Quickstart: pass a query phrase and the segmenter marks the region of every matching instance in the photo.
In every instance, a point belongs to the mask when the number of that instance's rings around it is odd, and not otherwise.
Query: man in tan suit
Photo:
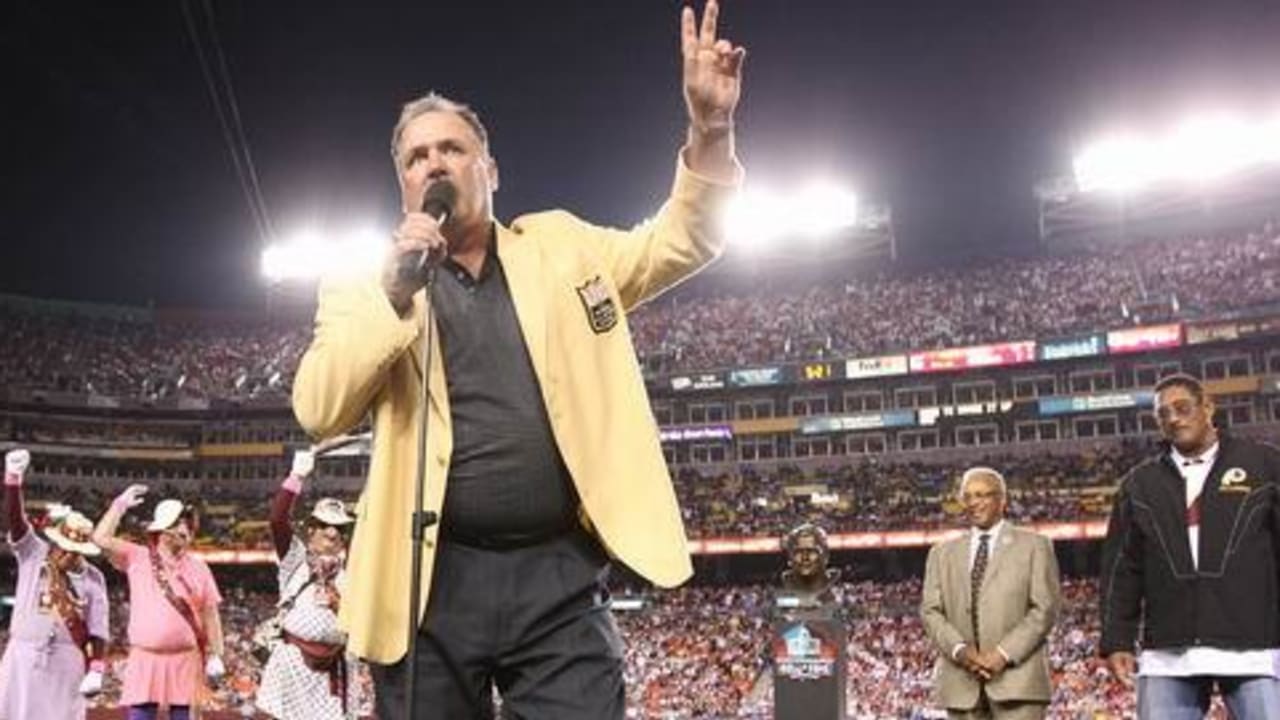
[[[316,438],[332,437],[371,417],[374,441],[369,478],[359,503],[340,618],[352,650],[372,663],[380,718],[401,718],[406,682],[407,627],[419,627],[414,705],[440,718],[490,718],[495,685],[512,717],[599,720],[623,717],[622,653],[604,585],[609,555],[662,587],[678,585],[692,574],[685,535],[624,314],[688,276],[720,254],[718,216],[742,175],[734,149],[734,121],[745,51],[716,36],[718,3],[708,0],[700,24],[689,7],[682,12],[683,90],[690,123],[670,198],[651,221],[628,232],[595,227],[561,210],[522,216],[506,227],[494,219],[492,200],[499,176],[483,124],[471,108],[433,94],[405,105],[391,141],[405,211],[381,276],[327,282],[320,290],[314,339],[296,376],[293,400],[298,421]],[[419,573],[425,590],[419,608],[408,608],[420,395],[424,378],[428,389],[425,510],[439,513],[440,522],[426,531]],[[434,308],[433,357],[419,351],[428,302]],[[441,223],[426,200],[451,186],[450,211]],[[428,299],[417,258],[440,265]]]
[[[959,494],[971,524],[969,533],[934,546],[928,555],[921,611],[927,634],[940,655],[935,672],[935,694],[953,720],[984,718],[1031,720],[1044,717],[1052,692],[1046,645],[1060,606],[1059,572],[1050,539],[1016,527],[1004,520],[1008,492],[1003,477],[993,469],[975,466],[963,474]]]

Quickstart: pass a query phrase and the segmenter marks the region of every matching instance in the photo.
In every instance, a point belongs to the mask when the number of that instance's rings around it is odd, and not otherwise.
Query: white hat
[[[92,522],[79,512],[69,512],[56,522],[45,529],[45,534],[49,541],[66,551],[89,556],[98,556],[102,550],[90,540],[94,527]]]
[[[182,501],[175,499],[166,499],[159,502],[154,509],[153,520],[145,529],[149,532],[162,532],[171,528],[182,516],[188,508]]]
[[[355,521],[347,512],[344,503],[339,499],[331,497],[326,497],[318,500],[311,514],[311,518],[327,525],[338,526],[346,525]]]

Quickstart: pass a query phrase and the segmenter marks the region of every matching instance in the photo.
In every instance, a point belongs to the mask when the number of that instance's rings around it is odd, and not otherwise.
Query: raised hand
[[[741,95],[742,67],[746,52],[744,47],[733,45],[729,40],[716,37],[718,10],[718,0],[707,0],[700,25],[696,19],[694,9],[685,6],[682,13],[683,90],[692,126],[697,130],[707,132],[731,130],[733,121],[733,114]]]
[[[148,490],[148,486],[141,484],[134,484],[127,488],[113,501],[113,505],[117,505],[123,510],[128,510],[141,505]]]
[[[442,233],[440,223],[428,213],[416,212],[406,212],[398,227],[392,233],[393,241],[384,260],[382,275],[383,288],[396,311],[403,312],[412,304],[412,296],[425,285],[427,274],[419,272],[405,272],[406,266],[412,267],[419,258],[441,259],[448,254],[448,243]]]
[[[299,478],[306,478],[313,472],[315,465],[315,460],[314,453],[309,450],[297,450],[294,454],[291,467],[290,476],[295,476]]]
[[[21,484],[24,475],[30,463],[30,454],[28,450],[24,449],[16,449],[8,452],[5,457],[5,470],[6,484]]]

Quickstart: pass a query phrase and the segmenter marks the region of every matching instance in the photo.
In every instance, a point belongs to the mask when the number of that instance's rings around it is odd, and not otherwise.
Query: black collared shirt
[[[466,269],[449,259],[440,266],[432,294],[441,340],[453,429],[453,451],[442,516],[444,534],[460,542],[520,544],[561,533],[575,524],[578,500],[556,444],[500,260],[492,244],[477,278],[473,279]]]

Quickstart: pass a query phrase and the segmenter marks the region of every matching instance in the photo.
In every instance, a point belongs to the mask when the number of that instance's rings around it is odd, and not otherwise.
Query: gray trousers
[[[970,710],[960,710],[948,709],[948,720],[1041,720],[1046,716],[1048,703],[1023,701],[1001,702],[993,701],[988,698],[984,690],[980,692],[978,705]]]
[[[490,720],[496,716],[492,698],[495,687],[502,697],[502,717],[521,720],[622,720],[625,708],[622,643],[608,605],[607,581],[608,561],[598,543],[584,532],[577,531],[541,544],[513,549],[483,549],[444,540],[439,546],[428,610],[418,638],[414,720]],[[404,720],[405,661],[390,665],[371,665],[375,685],[377,717],[381,720]]]

